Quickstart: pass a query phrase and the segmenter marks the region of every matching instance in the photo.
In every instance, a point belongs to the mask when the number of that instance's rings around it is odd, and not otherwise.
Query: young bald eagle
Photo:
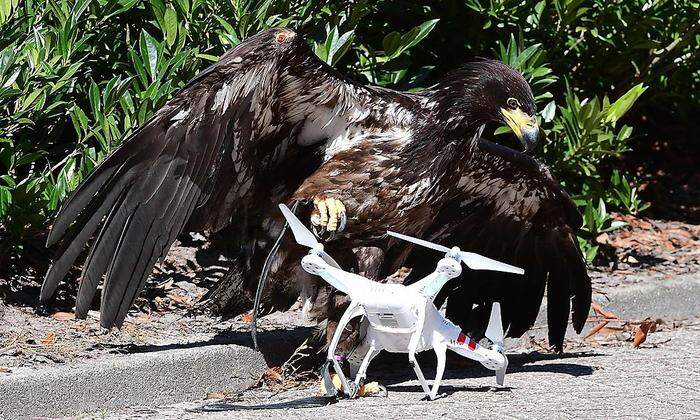
[[[418,182],[421,172],[450,176],[455,160],[467,159],[475,146],[475,135],[484,123],[498,119],[510,125],[528,150],[535,143],[537,130],[531,91],[520,75],[503,65],[489,61],[476,62],[422,94],[409,94],[356,84],[317,59],[303,40],[287,29],[272,29],[250,38],[222,56],[221,60],[203,71],[98,166],[62,206],[51,231],[46,245],[61,243],[41,289],[41,301],[47,301],[86,245],[93,239],[82,273],[76,303],[76,315],[85,317],[103,276],[100,322],[104,328],[119,327],[157,261],[163,258],[180,231],[219,230],[230,223],[243,253],[232,271],[244,285],[254,284],[271,239],[279,233],[280,223],[274,223],[277,202],[287,202],[306,178],[333,164],[335,156],[351,157],[357,174],[383,161],[382,153],[404,152],[402,164]],[[407,185],[403,199],[390,208],[395,212],[409,211],[413,222],[427,230],[450,195],[440,191],[441,206],[421,211],[421,200],[428,199],[431,186],[420,182]],[[386,228],[387,217],[374,212],[370,218],[349,222],[346,235],[365,224],[370,241]],[[389,169],[385,175],[392,189],[400,189],[405,176]],[[321,210],[336,210],[336,201],[329,206],[319,194],[316,222],[324,222]],[[336,173],[320,171],[312,179],[333,179]],[[382,192],[381,181],[371,192]],[[355,198],[364,201],[382,195]],[[397,197],[392,191],[385,197]]]
[[[487,324],[492,301],[501,303],[504,326],[511,337],[520,337],[534,324],[546,286],[547,292],[547,316],[550,344],[561,352],[570,311],[574,328],[579,333],[584,325],[591,305],[591,285],[575,234],[575,228],[581,225],[581,217],[572,201],[544,166],[531,157],[511,149],[481,139],[468,160],[460,163],[455,170],[458,181],[447,193],[441,208],[421,237],[437,243],[460,247],[525,269],[525,276],[489,271],[466,270],[446,287],[436,301],[438,306],[447,299],[447,317],[472,335],[481,336]],[[433,270],[437,256],[421,248],[413,248],[400,241],[389,240],[379,261],[370,262],[374,267],[363,266],[364,271],[373,271],[379,279],[404,266],[413,268],[410,276],[399,280],[408,284],[425,276]],[[312,297],[317,317],[337,320],[347,302],[327,287],[321,294],[317,290]],[[336,253],[341,242],[327,248]],[[332,336],[334,326],[332,322],[327,335]]]
[[[384,235],[386,229],[403,232],[439,243],[478,253],[525,269],[525,276],[496,272],[466,270],[445,289],[436,304],[447,298],[447,316],[465,331],[481,337],[487,324],[492,302],[501,302],[504,326],[511,337],[519,337],[534,324],[546,286],[548,299],[547,314],[550,344],[561,352],[570,310],[574,328],[578,333],[583,329],[591,304],[591,285],[574,231],[583,222],[574,204],[543,165],[527,155],[482,139],[476,143],[466,159],[455,156],[438,155],[427,168],[415,169],[412,164],[428,158],[433,152],[430,148],[423,152],[414,150],[360,148],[337,154],[306,180],[293,196],[291,201],[308,202],[312,196],[314,207],[311,222],[327,227],[335,221],[333,238],[325,243],[331,255],[345,255],[345,264],[353,262],[346,257],[355,246],[374,246],[382,251],[369,262],[358,261],[360,270],[372,272],[377,279],[385,278],[404,266],[412,268],[412,275],[399,280],[409,284],[432,272],[438,255]],[[298,261],[306,251],[289,241],[272,264],[271,281],[278,295],[289,289],[285,284],[291,278],[307,282],[307,295],[317,318],[337,321],[349,302],[322,282],[298,270]],[[376,156],[378,162],[361,169],[353,168],[354,157],[369,155]],[[443,149],[455,154],[461,144],[453,142]],[[280,297],[267,295],[267,301],[277,302],[278,310]],[[332,336],[334,326],[332,322],[326,336]],[[321,292],[311,289],[319,286],[325,289]]]

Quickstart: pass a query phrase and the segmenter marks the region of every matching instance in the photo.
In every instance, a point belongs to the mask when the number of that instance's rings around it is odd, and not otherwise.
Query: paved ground
[[[168,407],[144,407],[109,413],[94,413],[95,417],[118,418],[175,418],[198,419],[234,418],[241,419],[283,418],[287,419],[308,418],[428,418],[440,416],[450,418],[637,418],[662,419],[700,418],[700,324],[696,321],[682,327],[652,334],[641,348],[635,349],[627,341],[607,346],[583,347],[581,351],[567,353],[564,357],[532,353],[511,355],[510,371],[506,379],[510,389],[495,392],[490,386],[495,380],[487,371],[478,367],[458,368],[458,359],[448,362],[447,379],[441,389],[445,396],[435,401],[423,401],[419,386],[409,373],[411,368],[406,364],[370,368],[370,379],[380,379],[389,389],[389,397],[375,397],[329,404],[317,395],[316,383],[305,388],[287,391],[252,390],[244,392],[234,401],[196,401]],[[427,368],[428,376],[432,375],[432,369]]]

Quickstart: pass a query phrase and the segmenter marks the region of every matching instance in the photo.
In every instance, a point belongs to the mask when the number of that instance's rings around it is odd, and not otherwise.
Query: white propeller
[[[500,305],[497,301],[492,304],[491,312],[488,325],[485,334],[485,336],[495,344],[503,348],[504,342],[504,334],[501,317]]]
[[[279,204],[279,207],[288,223],[291,229],[297,243],[301,245],[317,251],[322,259],[330,265],[336,268],[340,268],[337,262],[323,250],[323,245],[319,243],[314,235],[294,214],[285,204]]]
[[[492,305],[489,321],[485,334],[485,336],[495,344],[500,352],[504,352],[504,334],[501,316],[500,304],[495,301]],[[505,375],[508,364],[508,360],[504,353],[505,363],[502,369],[496,370],[496,381],[499,386],[503,386],[504,384]]]
[[[459,251],[460,259],[468,268],[475,270],[487,270],[505,272],[524,275],[524,269],[497,261],[471,252]],[[391,231],[387,231],[388,234],[397,238],[426,247],[427,248],[447,253],[452,251],[450,248],[424,240]]]

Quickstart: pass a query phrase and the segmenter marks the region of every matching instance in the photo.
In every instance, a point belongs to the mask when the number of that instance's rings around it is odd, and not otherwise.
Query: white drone
[[[461,262],[471,269],[500,271],[519,274],[525,273],[522,269],[472,253],[460,251],[457,247],[451,249],[419,239],[393,232],[387,232],[392,236],[447,254],[438,263],[434,272],[409,286],[398,284],[382,284],[343,270],[324,250],[323,246],[286,205],[279,204],[298,244],[312,249],[301,261],[303,269],[311,274],[318,275],[335,288],[349,295],[352,301],[340,320],[328,350],[326,363],[322,372],[327,396],[336,396],[329,372],[329,365],[333,365],[342,385],[342,390],[346,397],[354,399],[364,381],[370,361],[382,350],[398,353],[408,353],[409,360],[427,397],[432,400],[436,398],[445,367],[447,349],[479,362],[487,368],[496,372],[496,381],[499,386],[503,385],[508,361],[504,353],[503,330],[499,303],[493,302],[489,323],[485,335],[494,345],[490,348],[482,347],[442,315],[432,302],[447,281],[461,274]],[[350,320],[358,316],[364,316],[368,321],[367,334],[355,353],[362,359],[350,369],[356,371],[354,381],[349,381],[345,376],[335,354],[342,332]],[[437,357],[436,375],[431,391],[414,354],[433,348]]]

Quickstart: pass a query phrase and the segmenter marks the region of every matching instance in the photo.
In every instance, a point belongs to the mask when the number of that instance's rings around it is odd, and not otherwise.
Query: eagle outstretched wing
[[[274,204],[285,199],[277,181],[287,185],[290,192],[323,160],[302,149],[332,139],[336,148],[351,140],[351,128],[373,117],[373,112],[381,108],[383,93],[353,83],[316,58],[302,39],[288,29],[272,29],[250,38],[223,55],[219,61],[200,73],[136,132],[102,162],[63,205],[49,234],[47,246],[61,242],[56,257],[45,278],[40,297],[42,301],[48,300],[90,239],[94,237],[82,274],[76,304],[76,315],[86,316],[101,279],[106,274],[102,295],[101,320],[102,327],[120,326],[156,262],[165,256],[171,244],[185,227],[191,230],[218,230],[236,218],[243,236],[247,230],[243,224],[261,226],[266,203]],[[279,175],[283,167],[289,170]]]
[[[547,295],[547,310],[550,344],[561,349],[571,310],[573,326],[578,333],[582,330],[589,312],[591,300],[591,282],[574,232],[581,224],[581,217],[574,204],[549,173],[545,167],[527,155],[482,139],[468,163],[462,168],[460,180],[447,204],[442,208],[423,238],[449,246],[455,245],[465,250],[478,253],[525,269],[524,276],[495,272],[465,270],[460,278],[453,280],[452,289],[446,288],[448,317],[466,328],[477,330],[485,328],[491,301],[501,301],[504,325],[510,336],[519,337],[535,323],[546,285]],[[418,278],[434,265],[434,256],[417,248],[408,259],[407,266],[414,268],[414,278]]]

